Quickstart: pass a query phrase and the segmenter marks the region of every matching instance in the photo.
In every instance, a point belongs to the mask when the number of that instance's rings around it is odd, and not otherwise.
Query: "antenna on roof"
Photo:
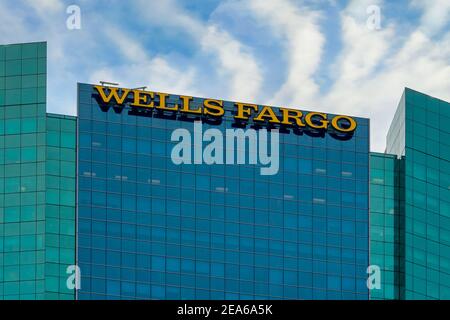
[[[144,87],[138,87],[131,90],[142,90],[143,91],[147,89],[147,86],[142,86]]]
[[[102,86],[105,86],[105,84],[108,85],[115,86],[119,86],[119,83],[116,83],[104,81],[99,81]]]

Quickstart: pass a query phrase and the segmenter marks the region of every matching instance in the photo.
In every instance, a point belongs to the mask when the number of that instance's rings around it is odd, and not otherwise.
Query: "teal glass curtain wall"
[[[450,125],[450,103],[429,96],[407,88],[404,93],[388,135],[387,146],[387,152],[404,159],[404,173],[402,179],[404,186],[404,207],[401,212],[404,216],[404,231],[400,230],[401,244],[404,265],[403,274],[404,287],[400,287],[400,297],[407,299],[450,299]]]
[[[43,299],[45,290],[45,198],[46,106],[46,43],[31,43],[0,46],[0,299]]]
[[[75,299],[74,291],[67,288],[66,283],[68,276],[66,272],[67,266],[75,264],[75,241],[76,118],[67,116],[46,115],[46,43],[30,43],[0,46],[0,299]]]
[[[403,251],[401,247],[402,234],[404,233],[404,224],[402,202],[400,200],[402,191],[404,188],[401,184],[403,173],[403,161],[394,155],[375,153],[370,153],[370,265],[380,268],[380,276],[381,284],[379,288],[373,288],[370,292],[370,298],[376,300],[391,300],[400,298],[400,289],[403,285]]]
[[[67,280],[69,276],[67,268],[75,264],[75,257],[76,201],[76,121],[75,117],[52,114],[47,114],[47,121],[46,185],[46,236],[45,240],[46,258],[45,278],[46,286],[46,299],[70,300],[75,298],[74,291],[67,287]]]

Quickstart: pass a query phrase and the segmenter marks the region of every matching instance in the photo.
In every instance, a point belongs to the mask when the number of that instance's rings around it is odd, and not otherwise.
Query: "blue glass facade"
[[[93,85],[78,84],[78,192],[77,261],[82,273],[81,290],[77,293],[80,299],[368,299],[366,270],[369,258],[368,222],[369,120],[357,118],[358,127],[352,139],[340,140],[328,134],[318,137],[291,132],[280,134],[280,171],[274,176],[262,176],[257,165],[175,165],[170,157],[172,147],[171,134],[177,128],[193,129],[193,122],[129,114],[129,105],[123,110],[101,109]],[[220,125],[203,124],[204,129],[213,128],[224,130],[232,127],[233,102],[224,102],[225,114]],[[179,98],[175,95],[169,95],[168,105]],[[204,99],[194,98],[194,104],[201,104]]]

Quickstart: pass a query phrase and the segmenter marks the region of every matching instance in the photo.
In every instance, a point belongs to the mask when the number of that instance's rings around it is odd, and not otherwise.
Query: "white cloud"
[[[151,57],[146,53],[146,49],[127,34],[113,26],[109,26],[105,32],[105,36],[117,49],[124,57],[120,64],[110,65],[94,70],[88,80],[92,83],[97,83],[101,81],[119,82],[122,86],[133,87],[149,86],[152,90],[164,92],[181,92],[185,94],[197,95],[199,93],[195,89],[195,71],[193,67],[187,67],[184,71],[173,66],[164,58],[160,56]]]
[[[387,54],[394,35],[392,26],[385,26],[380,30],[375,31],[368,28],[366,24],[368,17],[366,9],[374,0],[367,1],[352,1],[349,5],[341,14],[341,31],[343,48],[335,65],[336,77],[337,75],[336,85],[345,87],[358,85],[358,81],[363,81],[372,74],[377,66],[382,63]]]
[[[328,94],[319,100],[321,105],[330,107],[330,113],[333,109],[338,112],[362,116],[371,118],[371,146],[373,150],[384,151],[386,134],[394,114],[404,88],[409,87],[433,95],[450,98],[450,65],[449,42],[444,40],[434,42],[420,30],[424,29],[420,26],[403,40],[403,36],[398,34],[395,24],[388,25],[384,24],[380,31],[371,31],[365,27],[365,21],[360,17],[365,15],[365,6],[372,2],[352,1],[341,16],[343,43],[342,53],[335,66],[338,76]],[[383,2],[379,3],[383,11]]]
[[[383,123],[384,127],[374,126],[374,122],[386,119],[386,109],[396,110],[396,101],[401,93],[401,89],[389,95],[390,101],[385,101],[386,96],[377,91],[380,84],[374,82],[374,76],[387,57],[393,37],[393,26],[383,25],[382,29],[377,31],[368,29],[366,22],[368,18],[367,9],[370,5],[382,5],[382,2],[366,1],[351,1],[347,7],[340,13],[341,26],[342,48],[332,67],[332,77],[333,81],[329,90],[325,95],[315,97],[316,99],[315,105],[328,112],[355,115],[372,118],[372,140],[376,145],[375,149],[379,151],[384,148],[384,136],[387,129],[387,124]],[[381,119],[376,115],[382,115]],[[381,135],[375,137],[376,133]]]
[[[434,6],[429,6],[424,12],[421,24],[409,34],[401,34],[395,23],[386,20],[385,13],[386,8],[383,0],[352,0],[340,14],[342,48],[338,53],[332,67],[332,83],[326,94],[322,93],[314,77],[320,66],[325,39],[320,29],[321,14],[305,7],[304,2],[278,1],[255,1],[245,2],[260,22],[269,25],[275,34],[285,40],[284,48],[288,53],[286,69],[287,77],[280,89],[274,92],[273,104],[278,105],[286,104],[292,107],[299,106],[327,111],[371,118],[372,138],[372,150],[384,151],[386,134],[404,88],[408,87],[449,100],[450,92],[450,62],[449,34],[440,41],[432,41],[425,32],[428,28],[427,19],[435,10]],[[372,30],[367,27],[368,14],[367,8],[373,5],[379,6],[381,10],[381,30]],[[438,19],[435,24],[435,30],[443,26],[443,20]]]
[[[65,11],[65,7],[63,1],[59,0],[38,0],[40,1],[32,0],[25,0],[25,3],[32,8],[41,15],[49,15],[53,14],[57,12],[63,12]]]
[[[285,0],[266,0],[264,1],[252,0],[247,2],[249,10],[259,19],[261,23],[265,23],[271,26],[276,35],[284,40],[284,44],[280,51],[280,56],[285,55],[288,65],[286,75],[286,80],[279,90],[275,93],[271,103],[291,105],[296,104],[301,102],[306,105],[313,104],[320,88],[314,79],[315,73],[318,69],[323,51],[323,47],[325,40],[323,35],[320,31],[320,14],[303,5],[297,6],[293,2]]]
[[[25,23],[26,22],[24,10],[21,8],[16,8],[6,7],[6,4],[2,4],[2,10],[0,10],[0,38],[1,44],[7,44],[16,43],[22,41],[30,41],[29,31]],[[5,8],[9,8],[6,11]]]
[[[413,0],[411,4],[415,7],[423,11],[420,27],[423,32],[432,36],[439,32],[444,27],[450,23],[450,1],[446,0]]]
[[[212,21],[203,22],[195,18],[190,14],[182,9],[178,2],[171,0],[157,2],[151,5],[152,10],[146,10],[148,7],[148,2],[143,0],[139,1],[141,12],[145,19],[151,19],[152,23],[158,24],[164,27],[169,27],[176,28],[178,32],[186,34],[199,44],[204,53],[212,55],[215,59],[214,69],[220,77],[219,82],[222,88],[225,83],[228,87],[223,91],[226,99],[250,101],[255,99],[259,92],[262,79],[260,68],[252,54],[250,49],[238,41],[230,34]],[[213,76],[211,71],[208,76]]]
[[[250,101],[255,100],[259,92],[260,86],[262,79],[258,65],[255,61],[251,54],[246,51],[239,42],[234,40],[228,33],[221,30],[215,25],[209,25],[206,29],[201,41],[202,49],[210,53],[216,54],[221,67],[219,71],[223,79],[231,78],[230,85],[230,93],[228,94],[233,100],[246,101]]]

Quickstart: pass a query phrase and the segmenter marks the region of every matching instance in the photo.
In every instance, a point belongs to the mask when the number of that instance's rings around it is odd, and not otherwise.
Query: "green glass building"
[[[75,141],[76,121],[74,117],[46,114],[46,43],[21,44],[0,46],[0,249],[0,299],[74,299],[74,292],[66,288],[66,276],[66,266],[75,263],[75,199],[76,145]]]
[[[371,154],[370,196],[371,200],[370,211],[371,236],[370,245],[372,265],[378,265],[381,269],[381,289],[371,291],[371,298],[376,299],[450,299],[450,120],[450,103],[429,96],[407,88],[402,97],[387,137],[386,154]]]
[[[401,260],[399,246],[399,227],[400,221],[398,213],[399,207],[401,203],[398,198],[399,194],[400,171],[402,162],[394,155],[376,153],[372,153],[370,157],[370,166],[371,170],[370,181],[370,262],[372,265],[379,266],[381,270],[381,283],[379,289],[375,289],[371,291],[371,299],[399,299],[399,289],[400,285],[399,268]]]

